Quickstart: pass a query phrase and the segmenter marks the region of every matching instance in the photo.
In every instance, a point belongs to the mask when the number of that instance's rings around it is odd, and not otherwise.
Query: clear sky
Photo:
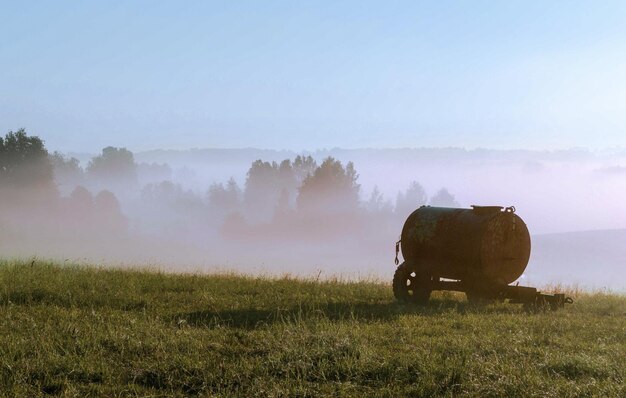
[[[626,2],[620,1],[225,1],[0,1],[0,133],[21,127],[45,139],[49,149],[97,152],[105,145],[124,146],[134,149],[210,147],[253,147],[287,149],[442,146],[512,148],[626,147]]]

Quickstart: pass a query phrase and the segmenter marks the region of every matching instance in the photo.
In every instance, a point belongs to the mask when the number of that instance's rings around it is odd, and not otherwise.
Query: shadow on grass
[[[267,309],[249,308],[219,311],[198,311],[176,314],[169,319],[179,325],[186,325],[202,327],[229,327],[251,329],[276,323],[291,323],[303,321],[317,320],[356,320],[364,322],[383,321],[392,320],[404,315],[431,316],[454,313],[458,314],[475,313],[509,313],[513,309],[500,306],[478,306],[464,301],[450,300],[433,300],[426,306],[408,305],[395,302],[361,303],[322,303],[281,308]]]
[[[44,289],[36,288],[31,290],[25,291],[20,290],[8,292],[4,294],[0,294],[0,306],[14,305],[21,306],[34,306],[41,305],[54,306],[64,308],[87,308],[91,309],[108,308],[125,311],[143,311],[148,307],[148,303],[144,300],[139,300],[127,298],[103,297],[76,297],[69,294],[64,295]]]

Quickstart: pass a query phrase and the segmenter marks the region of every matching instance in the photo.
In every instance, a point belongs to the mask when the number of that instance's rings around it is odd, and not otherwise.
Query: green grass
[[[470,307],[462,294],[437,294],[428,307],[417,308],[394,303],[389,285],[381,283],[259,278],[233,275],[185,275],[136,270],[109,269],[39,263],[0,261],[0,395],[23,397],[43,395],[78,396],[358,396],[602,396],[626,397],[626,296],[613,294],[576,292],[574,304],[559,312],[527,314],[518,305],[502,304],[484,307]]]

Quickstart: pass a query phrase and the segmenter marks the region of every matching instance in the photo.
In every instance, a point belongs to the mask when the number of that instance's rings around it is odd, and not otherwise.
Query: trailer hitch
[[[565,304],[573,304],[574,300],[570,297],[566,297],[565,294],[559,293],[552,294],[548,294],[537,292],[533,300],[524,301],[523,304],[525,309],[534,312],[552,310],[550,311],[554,311],[565,307]]]
[[[398,257],[400,249],[400,246],[401,240],[398,240],[395,245],[395,260],[394,260],[396,267],[399,263],[399,261]]]

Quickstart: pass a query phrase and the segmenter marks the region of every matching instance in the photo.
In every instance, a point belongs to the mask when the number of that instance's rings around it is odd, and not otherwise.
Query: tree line
[[[383,224],[395,223],[394,227],[416,208],[425,204],[440,206],[458,206],[454,196],[443,188],[430,198],[419,182],[413,181],[405,191],[398,193],[394,203],[385,198],[376,187],[367,200],[361,200],[361,187],[358,181],[359,176],[352,161],[345,164],[329,156],[319,164],[310,156],[299,155],[279,162],[256,160],[250,166],[242,188],[233,177],[225,182],[213,182],[203,194],[187,189],[172,180],[172,170],[165,164],[137,164],[131,151],[124,148],[106,147],[83,168],[78,160],[56,152],[49,154],[42,140],[36,136],[29,136],[23,128],[0,137],[0,192],[25,195],[36,188],[36,197],[43,201],[63,203],[66,212],[73,212],[92,223],[99,215],[106,214],[107,219],[116,221],[118,228],[128,227],[129,221],[122,213],[120,202],[124,203],[125,211],[137,219],[137,228],[156,229],[170,227],[175,231],[192,229],[196,231],[209,226],[228,236],[249,236],[305,234],[331,235],[357,228],[379,228]],[[150,176],[151,182],[140,184],[139,174]]]

